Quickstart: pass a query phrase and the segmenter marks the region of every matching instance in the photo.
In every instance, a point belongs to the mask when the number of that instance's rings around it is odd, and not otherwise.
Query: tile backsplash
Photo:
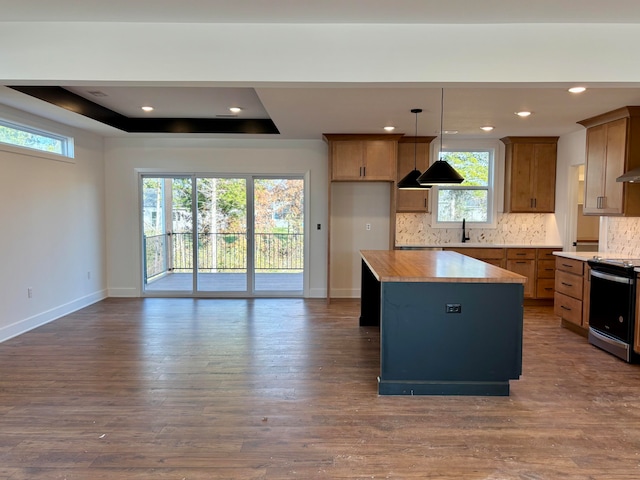
[[[640,218],[635,217],[631,218],[612,217],[608,217],[606,230],[607,240],[607,253],[618,253],[631,258],[640,258]]]
[[[506,213],[498,215],[496,228],[475,228],[471,226],[468,230],[469,242],[493,243],[498,244],[515,244],[530,245],[545,244],[548,240],[547,226],[549,222],[549,217],[555,217],[551,214],[517,214]],[[461,228],[430,228],[431,214],[417,213],[398,213],[396,220],[396,244],[400,246],[407,245],[436,245],[452,243],[459,243],[461,239]]]

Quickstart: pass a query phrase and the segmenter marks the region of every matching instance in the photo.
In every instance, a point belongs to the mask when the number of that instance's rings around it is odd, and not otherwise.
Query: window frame
[[[462,221],[447,222],[438,220],[438,209],[439,193],[440,189],[461,190],[487,190],[487,222],[474,222],[466,221],[467,227],[494,229],[497,228],[497,216],[498,212],[497,203],[500,188],[499,175],[501,162],[498,160],[504,157],[504,153],[497,139],[466,139],[462,140],[451,140],[442,146],[442,152],[468,152],[489,151],[489,175],[487,187],[475,186],[448,185],[435,186],[431,188],[432,193],[429,195],[431,204],[431,228],[461,228]],[[439,142],[433,142],[431,156],[436,162],[439,158],[440,150]]]
[[[11,120],[5,117],[0,117],[0,126],[17,131],[48,138],[57,141],[61,143],[61,153],[44,150],[15,143],[11,143],[0,140],[0,149],[14,153],[29,155],[71,163],[75,163],[74,158],[74,138],[70,136],[58,133],[31,125]]]

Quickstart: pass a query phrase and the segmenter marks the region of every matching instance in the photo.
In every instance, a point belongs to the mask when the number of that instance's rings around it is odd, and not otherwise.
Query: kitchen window
[[[73,139],[69,137],[56,134],[35,128],[10,122],[0,118],[0,142],[12,146],[29,149],[70,158],[74,158],[73,149]]]
[[[442,159],[450,163],[464,178],[464,182],[458,185],[451,185],[434,187],[435,192],[433,196],[436,204],[434,210],[435,217],[434,226],[445,227],[451,227],[464,219],[468,222],[479,224],[492,224],[494,217],[493,209],[494,201],[493,177],[494,173],[494,148],[467,148],[459,149],[444,150],[439,154]]]

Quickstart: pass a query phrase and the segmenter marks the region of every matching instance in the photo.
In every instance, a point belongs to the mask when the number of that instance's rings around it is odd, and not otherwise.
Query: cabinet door
[[[531,143],[525,143],[519,144],[517,143],[513,145],[512,162],[512,166],[510,182],[511,203],[510,208],[510,212],[529,212],[533,211],[532,180],[533,175],[534,157],[535,145]]]
[[[623,118],[618,120],[589,128],[587,132],[587,153],[585,183],[585,200],[583,214],[608,215],[617,215],[623,213],[623,183],[616,182],[616,178],[624,173],[626,153],[626,143],[628,118]]]
[[[361,180],[363,169],[364,146],[362,141],[337,141],[331,143],[332,180]]]
[[[606,125],[602,124],[588,129],[587,134],[586,157],[585,182],[584,189],[585,196],[583,210],[583,214],[600,214],[600,199],[604,194],[604,182],[606,151]]]
[[[604,202],[603,207],[604,213],[611,214],[623,214],[623,184],[615,179],[624,173],[626,153],[627,123],[627,119],[624,118],[607,124],[606,135],[606,155],[604,179]]]
[[[535,260],[507,260],[507,270],[514,272],[527,277],[527,281],[524,285],[524,298],[533,298],[535,290]]]
[[[533,211],[540,213],[553,213],[555,209],[556,166],[557,150],[556,144],[535,144],[534,153],[534,170],[532,178],[532,187]]]
[[[507,151],[507,161],[508,165],[506,183],[507,192],[505,208],[510,212],[519,213],[553,213],[555,209],[555,192],[557,147],[555,141],[551,143],[547,142],[537,143],[531,140],[536,137],[527,138],[523,137],[520,141],[513,141]]]
[[[424,172],[428,166],[428,159],[429,143],[416,143],[407,141],[398,143],[397,174],[397,181],[399,181],[416,167],[420,172]],[[429,189],[421,190],[398,190],[396,209],[399,212],[428,212],[428,195]]]
[[[394,181],[396,176],[397,143],[389,141],[366,141],[364,144],[363,174],[364,180],[373,181],[377,180]]]

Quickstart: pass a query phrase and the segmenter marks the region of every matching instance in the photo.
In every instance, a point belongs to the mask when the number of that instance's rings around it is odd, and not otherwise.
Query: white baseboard
[[[92,304],[107,298],[106,290],[102,290],[75,300],[22,320],[0,329],[0,343],[27,332],[33,329],[56,320],[61,317],[67,315]]]
[[[361,294],[360,289],[331,289],[331,298],[360,298]]]

